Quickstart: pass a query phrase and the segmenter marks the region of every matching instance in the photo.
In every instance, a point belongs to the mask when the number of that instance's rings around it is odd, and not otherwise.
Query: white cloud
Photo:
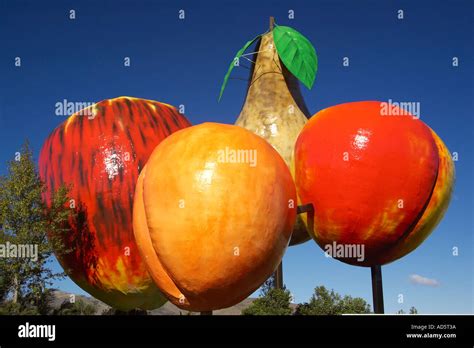
[[[412,283],[426,286],[436,287],[440,285],[440,284],[436,279],[432,279],[421,276],[417,274],[413,274],[409,276],[410,280]]]

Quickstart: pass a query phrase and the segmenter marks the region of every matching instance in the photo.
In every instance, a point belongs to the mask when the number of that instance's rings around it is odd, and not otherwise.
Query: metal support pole
[[[384,312],[383,290],[382,279],[382,273],[380,265],[376,265],[371,267],[372,289],[373,295],[373,299],[374,313],[381,314],[385,313]]]
[[[282,289],[283,287],[283,266],[281,261],[274,275],[275,287],[277,289]]]
[[[308,213],[308,218],[313,218],[314,212],[314,208],[312,204],[310,203],[311,204],[299,205],[297,208],[297,214]]]
[[[304,205],[301,205],[297,207],[297,214],[308,213],[308,225],[312,228],[314,212],[314,208],[312,204],[308,204]],[[283,277],[283,266],[282,262],[281,262],[278,267],[274,274],[274,288],[278,289],[282,289],[284,284]]]

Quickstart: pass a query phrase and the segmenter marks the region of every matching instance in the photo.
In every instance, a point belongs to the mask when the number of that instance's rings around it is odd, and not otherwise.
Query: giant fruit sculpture
[[[194,311],[208,311],[227,307],[237,304],[256,290],[276,269],[287,247],[296,215],[296,190],[289,170],[282,158],[266,141],[241,127],[211,123],[204,123],[175,133],[163,141],[153,152],[138,181],[134,205],[134,232],[141,252],[157,285],[172,303],[182,308]]]
[[[172,106],[154,101],[125,97],[100,102],[71,116],[54,130],[44,143],[39,157],[39,169],[42,180],[46,183],[45,201],[50,202],[51,192],[63,185],[72,185],[70,190],[71,206],[77,210],[77,216],[70,224],[71,232],[63,237],[64,244],[71,252],[58,256],[59,261],[70,277],[81,287],[95,297],[116,308],[126,311],[133,308],[152,309],[163,304],[166,300],[154,284],[137,249],[132,229],[132,207],[136,181],[140,172],[154,148],[171,133],[190,125],[187,119]]]
[[[303,202],[314,204],[314,218],[309,222],[312,236],[325,251],[331,251],[333,257],[350,264],[362,266],[383,265],[402,257],[418,247],[428,236],[440,220],[448,206],[454,181],[454,168],[450,153],[440,138],[423,122],[396,106],[376,101],[366,101],[337,105],[321,111],[312,117],[299,136],[295,147],[296,181],[298,193]],[[339,255],[333,253],[340,245],[342,251],[344,247],[364,246],[363,258],[353,257],[347,253]],[[392,111],[387,115],[387,108]]]
[[[237,54],[224,81],[224,87],[231,69],[245,57],[244,52],[254,41],[258,41],[257,51],[253,56],[249,83],[245,103],[235,124],[243,127],[257,134],[269,142],[280,154],[284,159],[288,166],[291,166],[294,147],[297,137],[310,115],[300,92],[298,78],[310,89],[313,85],[317,67],[317,59],[315,51],[310,42],[303,36],[292,28],[281,26],[273,27],[273,21],[271,17],[270,29],[268,33],[259,36],[245,45]],[[310,237],[300,217],[298,216],[291,239],[290,246],[307,241]]]

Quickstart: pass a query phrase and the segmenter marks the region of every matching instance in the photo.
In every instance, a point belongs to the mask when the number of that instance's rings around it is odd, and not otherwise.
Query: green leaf
[[[276,26],[273,30],[273,37],[278,54],[285,67],[309,89],[311,89],[314,83],[318,64],[316,52],[313,46],[307,38],[292,28],[285,26]]]
[[[224,78],[223,84],[222,84],[219,96],[218,101],[220,101],[227,83],[228,79],[233,68],[234,68],[236,59],[238,60],[249,46],[257,40],[261,35],[258,35],[258,36],[251,40],[246,43],[237,53],[232,61]]]

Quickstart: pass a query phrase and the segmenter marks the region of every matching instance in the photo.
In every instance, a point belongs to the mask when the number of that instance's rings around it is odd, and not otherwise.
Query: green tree
[[[417,309],[413,306],[409,309],[409,314],[418,314],[418,313]],[[399,314],[406,314],[404,310],[402,309],[401,309],[396,313]]]
[[[354,314],[370,313],[370,306],[363,298],[354,298],[347,295],[343,297],[332,290],[330,291],[323,286],[317,286],[309,302],[298,305],[295,315],[336,315],[349,313]]]
[[[272,289],[275,288],[275,274],[272,274],[262,285],[260,289],[260,295],[264,296],[266,294]]]
[[[59,315],[94,315],[96,312],[96,308],[92,305],[80,300],[74,302],[68,301],[70,300],[65,300],[60,306],[60,307],[54,310],[52,314]]]
[[[107,315],[126,316],[149,315],[147,310],[139,309],[140,308],[133,309],[129,311],[123,311],[113,308],[109,308],[102,311],[101,315]]]
[[[0,303],[2,303],[6,298],[8,294],[9,287],[10,281],[10,276],[7,268],[3,258],[1,258],[0,261],[0,273],[1,271],[0,278]]]
[[[3,304],[14,314],[47,314],[49,310],[49,303],[51,295],[47,288],[54,280],[64,277],[64,272],[54,273],[49,266],[53,259],[52,254],[54,249],[60,253],[69,252],[62,245],[60,235],[69,232],[68,219],[74,212],[66,206],[68,189],[63,186],[52,195],[51,206],[47,207],[42,197],[46,187],[39,177],[28,142],[26,142],[21,149],[8,164],[8,174],[0,177],[0,253],[15,250],[29,251],[28,257],[15,257],[11,255],[1,255],[0,262],[0,273],[2,277],[0,284],[0,299],[9,303]],[[48,235],[57,237],[48,238]]]
[[[245,308],[242,312],[243,315],[291,315],[292,311],[290,306],[291,300],[291,292],[284,287],[283,289],[274,289],[274,278],[272,276],[262,285],[260,295],[249,307]]]

